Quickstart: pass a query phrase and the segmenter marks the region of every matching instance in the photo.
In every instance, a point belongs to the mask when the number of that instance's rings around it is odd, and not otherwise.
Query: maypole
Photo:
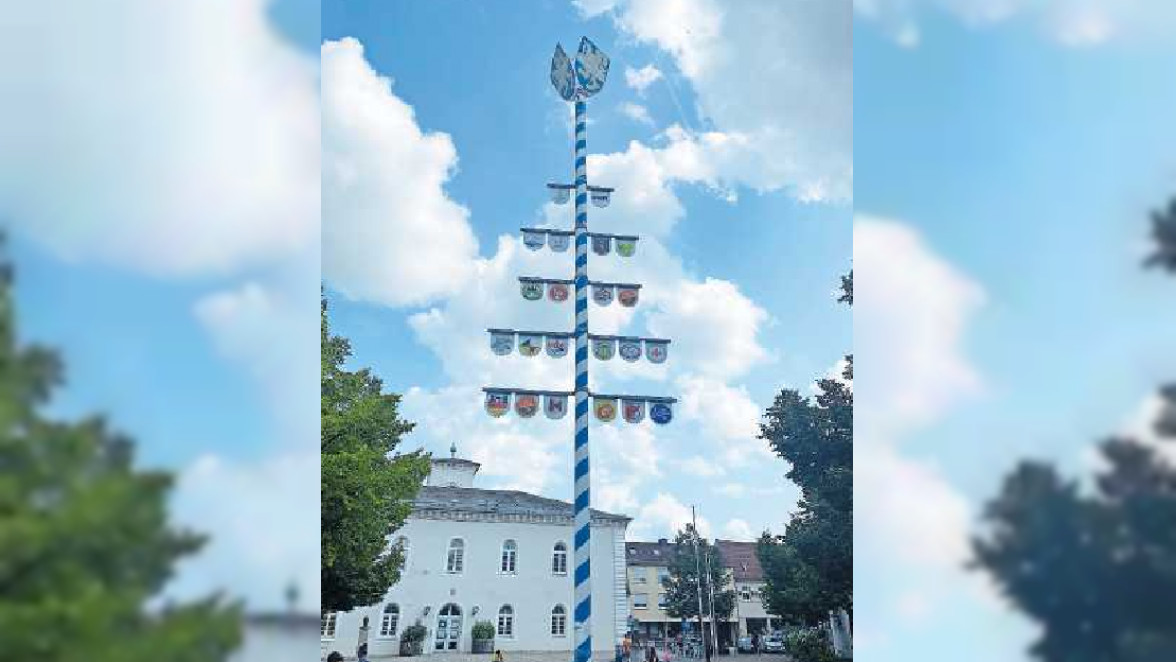
[[[573,473],[573,568],[574,662],[589,662],[592,654],[591,619],[591,518],[589,439],[590,400],[599,422],[613,422],[619,409],[624,420],[634,425],[643,422],[648,404],[650,419],[659,425],[671,422],[673,398],[592,393],[589,389],[588,372],[589,349],[597,360],[610,360],[618,353],[624,361],[635,362],[643,355],[654,364],[666,361],[670,340],[644,337],[595,335],[589,333],[588,306],[589,290],[596,305],[607,306],[615,299],[623,307],[635,307],[641,285],[590,281],[588,275],[589,245],[595,254],[606,257],[614,248],[617,255],[627,258],[634,254],[639,237],[588,232],[588,201],[599,207],[607,207],[613,189],[588,185],[586,167],[586,99],[600,91],[608,74],[609,58],[586,38],[581,40],[574,64],[558,44],[551,65],[551,81],[563,100],[575,103],[574,183],[547,185],[555,202],[563,205],[574,194],[574,225],[572,231],[543,228],[521,228],[524,244],[534,251],[546,246],[555,252],[567,252],[569,239],[574,240],[574,280],[519,277],[522,297],[534,301],[546,298],[555,303],[565,302],[573,286],[575,313],[573,332],[490,329],[492,352],[501,355],[510,354],[516,345],[523,356],[537,356],[543,348],[552,359],[566,356],[569,338],[574,340],[574,390],[570,392],[494,387],[485,388],[487,412],[497,417],[509,411],[513,396],[515,413],[524,418],[534,417],[542,397],[544,412],[549,419],[564,418],[568,396],[574,396],[575,422]]]

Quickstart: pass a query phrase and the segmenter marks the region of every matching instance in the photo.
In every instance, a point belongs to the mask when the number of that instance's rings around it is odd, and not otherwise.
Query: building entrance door
[[[462,630],[462,614],[461,609],[457,604],[448,603],[439,612],[436,629],[435,650],[441,650],[458,651]]]

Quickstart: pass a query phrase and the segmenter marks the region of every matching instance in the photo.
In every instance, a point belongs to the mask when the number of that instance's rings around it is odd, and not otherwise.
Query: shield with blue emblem
[[[672,419],[672,413],[671,404],[664,402],[656,402],[650,407],[649,416],[654,423],[661,425],[668,424]]]

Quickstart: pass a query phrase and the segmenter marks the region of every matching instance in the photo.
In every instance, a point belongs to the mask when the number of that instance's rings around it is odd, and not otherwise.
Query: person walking
[[[625,662],[630,662],[631,648],[631,642],[630,638],[627,633],[622,640],[622,657]]]
[[[503,654],[501,650],[496,650],[494,654],[492,662],[504,662],[504,658]]]

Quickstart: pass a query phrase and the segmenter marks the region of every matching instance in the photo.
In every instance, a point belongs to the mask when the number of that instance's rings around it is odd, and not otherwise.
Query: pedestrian
[[[496,650],[493,657],[493,662],[504,662],[503,654],[501,650]]]
[[[624,662],[630,662],[631,648],[631,641],[629,635],[626,634],[622,641],[622,653]]]
[[[759,655],[759,636],[758,632],[752,635],[752,648],[755,654]]]
[[[649,647],[647,655],[647,662],[659,662],[659,661],[655,646],[652,643]]]

